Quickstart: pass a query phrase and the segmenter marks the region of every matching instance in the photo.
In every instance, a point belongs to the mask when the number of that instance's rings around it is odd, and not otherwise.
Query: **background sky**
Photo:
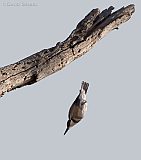
[[[92,50],[66,67],[62,70],[54,74],[31,86],[24,87],[8,93],[4,97],[0,99],[0,160],[63,160],[74,160],[79,159],[84,160],[88,159],[101,160],[141,160],[141,66],[141,56],[139,44],[140,42],[140,28],[141,2],[138,0],[125,0],[121,1],[111,0],[78,1],[74,0],[69,1],[61,0],[57,1],[53,0],[49,1],[44,0],[32,1],[25,1],[28,3],[34,3],[36,6],[21,6],[21,1],[9,1],[0,1],[0,67],[13,63],[45,48],[53,47],[59,41],[64,41],[82,18],[94,8],[99,8],[102,10],[112,5],[117,9],[124,6],[134,3],[136,7],[136,11],[131,19],[126,23],[120,26],[119,30],[115,30],[102,39]],[[63,135],[66,125],[68,111],[70,106],[78,94],[82,80],[89,82],[90,86],[88,92],[88,111],[83,121],[69,131],[66,136]],[[11,4],[20,3],[19,6],[7,6]]]

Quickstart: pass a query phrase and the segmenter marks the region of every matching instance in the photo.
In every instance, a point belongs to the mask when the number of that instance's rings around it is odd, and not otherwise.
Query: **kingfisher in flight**
[[[77,97],[71,106],[69,110],[68,116],[67,127],[64,133],[64,136],[68,131],[69,129],[75,125],[84,118],[84,116],[87,110],[87,103],[86,96],[89,85],[90,84],[84,81],[82,81],[81,88]]]

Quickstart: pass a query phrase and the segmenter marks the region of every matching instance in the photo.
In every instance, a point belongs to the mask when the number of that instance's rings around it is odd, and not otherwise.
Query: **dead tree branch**
[[[130,19],[135,10],[135,8],[133,4],[122,8],[112,13],[114,7],[110,6],[109,8],[102,11],[101,13],[99,9],[93,9],[83,20],[79,22],[76,28],[72,32],[68,38],[62,42],[58,42],[54,47],[48,49],[44,49],[20,61],[10,65],[0,68],[0,96],[4,95],[5,92],[8,92],[14,89],[19,88],[26,85],[30,85],[56,72],[60,70],[70,63],[76,59],[80,57],[90,50],[96,43],[111,31],[118,28],[120,24],[124,23]]]

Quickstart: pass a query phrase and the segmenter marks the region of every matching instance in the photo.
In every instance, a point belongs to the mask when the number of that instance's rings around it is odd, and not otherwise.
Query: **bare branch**
[[[8,92],[14,89],[19,88],[26,85],[30,85],[60,70],[70,63],[76,59],[80,57],[90,50],[96,43],[111,31],[118,28],[120,24],[124,23],[130,19],[135,10],[135,8],[133,4],[126,7],[123,7],[115,12],[111,13],[114,8],[115,7],[111,6],[100,13],[100,9],[93,9],[83,20],[79,22],[77,26],[66,40],[62,42],[58,42],[54,47],[48,49],[44,49],[20,61],[10,65],[0,68],[0,96],[4,95],[5,92]]]

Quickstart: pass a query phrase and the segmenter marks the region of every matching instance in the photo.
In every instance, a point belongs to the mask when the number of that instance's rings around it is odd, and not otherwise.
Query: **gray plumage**
[[[82,81],[81,88],[79,94],[71,106],[69,111],[68,118],[69,120],[67,122],[67,127],[64,133],[64,135],[66,134],[68,130],[76,124],[82,119],[83,119],[84,116],[87,110],[87,104],[86,95],[89,85],[89,83]]]

